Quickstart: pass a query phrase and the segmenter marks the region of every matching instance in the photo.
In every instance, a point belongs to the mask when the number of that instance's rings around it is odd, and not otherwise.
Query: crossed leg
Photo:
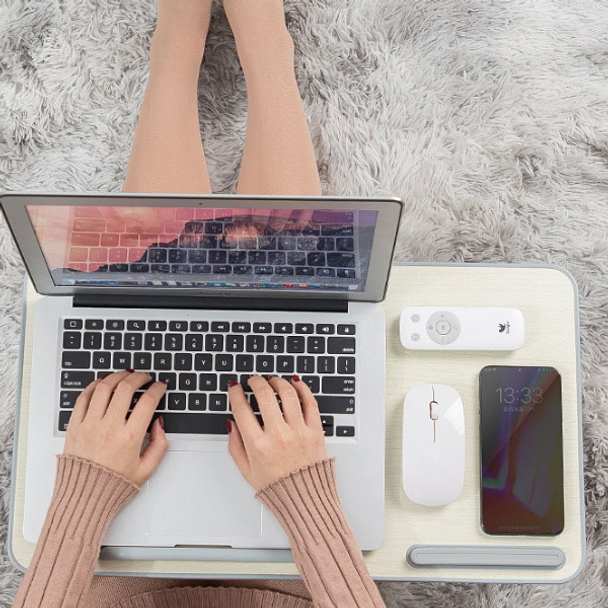
[[[295,76],[293,42],[285,26],[283,0],[223,0],[237,44],[237,48],[246,79],[248,98],[248,122],[244,153],[237,190],[238,194],[315,195],[322,193],[313,147]],[[150,74],[141,110],[124,187],[124,192],[210,193],[211,189],[198,122],[197,84],[210,18],[211,0],[159,0],[158,21],[150,52]]]

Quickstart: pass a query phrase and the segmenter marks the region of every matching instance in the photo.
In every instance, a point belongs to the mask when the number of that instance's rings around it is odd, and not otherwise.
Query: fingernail
[[[159,379],[159,383],[160,382],[164,384],[167,385],[167,380],[163,379]]]
[[[126,371],[130,373],[134,373],[134,369],[127,369]]]
[[[300,382],[300,379],[298,375],[294,374],[292,377],[293,381],[296,382]]]
[[[275,377],[273,375],[269,375],[267,376],[266,377],[267,381],[269,381],[273,378]]]
[[[107,374],[102,376],[101,375],[100,380],[104,380],[106,378],[110,376],[110,374]]]
[[[232,431],[232,422],[229,418],[226,422],[227,424],[227,428],[229,435]]]
[[[229,385],[229,387],[234,387],[238,385],[239,383],[235,380],[230,380]]]
[[[161,415],[158,419],[160,427],[164,430],[164,420],[162,416]]]

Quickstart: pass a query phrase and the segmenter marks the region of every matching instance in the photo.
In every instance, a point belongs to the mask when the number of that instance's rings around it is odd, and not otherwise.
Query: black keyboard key
[[[232,332],[237,333],[247,333],[251,332],[251,323],[247,322],[233,322],[232,325]]]
[[[272,331],[272,324],[270,323],[254,323],[253,325],[253,329],[254,333],[271,333]]]
[[[191,374],[183,373],[179,375],[179,390],[184,391],[193,391],[197,390],[197,375],[193,373]]]
[[[354,254],[350,253],[327,253],[327,265],[331,267],[348,268],[355,268],[355,258]]]
[[[79,349],[81,346],[81,341],[82,337],[80,332],[65,332],[63,335],[63,349]]]
[[[224,394],[213,394],[209,396],[208,403],[208,407],[209,411],[215,412],[220,411],[226,411],[227,407],[227,396]]]
[[[321,277],[334,277],[335,275],[335,270],[331,268],[317,268],[316,271],[316,276]]]
[[[356,349],[355,346],[355,338],[349,337],[340,337],[336,338],[328,338],[328,354],[354,354]]]
[[[133,273],[149,273],[151,267],[147,264],[141,263],[136,263],[134,264],[130,264],[129,267],[129,271]]]
[[[147,371],[146,372],[150,377],[151,378],[150,382],[149,382],[142,386],[140,390],[144,391],[148,389],[150,386],[156,382],[156,372]],[[166,395],[163,395],[163,399],[164,397]]]
[[[292,253],[288,253],[287,262],[290,266],[306,266],[306,253],[302,252],[294,252]]]
[[[317,324],[316,327],[316,333],[323,335],[330,335],[335,333],[335,326],[332,324]]]
[[[307,338],[307,353],[312,354],[316,354],[325,353],[325,337],[311,336]]]
[[[152,357],[151,353],[137,353],[133,355],[133,369],[138,370],[151,370]]]
[[[106,322],[106,329],[112,331],[120,331],[124,330],[125,324],[125,322],[121,320],[111,319]]]
[[[348,397],[328,395],[317,395],[316,398],[319,408],[320,414],[349,414],[355,412],[355,397]]]
[[[143,341],[143,334],[139,333],[126,333],[124,337],[124,348],[127,350],[141,350]]]
[[[337,362],[337,370],[338,374],[349,374],[351,375],[355,373],[355,357],[338,357]]]
[[[82,348],[90,350],[99,350],[102,345],[102,332],[85,332],[83,337],[83,341]]]
[[[132,321],[127,321],[127,322],[126,326],[128,331],[145,331],[146,327],[146,325],[145,321],[141,320],[130,320]]]
[[[227,252],[222,250],[216,250],[214,251],[209,251],[208,256],[208,260],[209,264],[225,264],[227,261]]]
[[[350,252],[354,251],[354,239],[350,238],[336,238],[336,247],[337,251],[346,252]]]
[[[268,374],[274,372],[274,357],[270,355],[258,355],[256,358],[256,371],[262,374]]]
[[[296,267],[295,270],[295,274],[298,276],[314,276],[315,274],[315,269],[311,267]]]
[[[162,349],[162,334],[158,333],[149,333],[145,335],[144,342],[145,346],[145,350],[149,351],[160,350]]]
[[[236,372],[254,372],[254,355],[236,355]]]
[[[236,265],[234,266],[233,267],[233,274],[238,275],[249,275],[253,274],[254,270],[252,266],[244,265]]]
[[[64,329],[69,330],[77,330],[82,329],[83,325],[83,321],[79,319],[65,319],[64,322]]]
[[[159,373],[158,377],[159,381],[165,381],[167,385],[167,390],[171,391],[172,390],[176,390],[176,373]]]
[[[212,322],[211,325],[211,331],[216,332],[225,333],[230,331],[230,324],[227,322]]]
[[[244,349],[245,337],[241,335],[228,335],[226,338],[226,350],[229,352],[242,352]]]
[[[266,344],[266,351],[270,353],[283,353],[285,349],[284,350],[285,344],[285,340],[283,336],[268,336]]]
[[[60,391],[60,408],[69,409],[73,409],[74,406],[78,397],[81,393],[81,391]]]
[[[312,251],[317,250],[318,244],[318,239],[313,237],[303,237],[298,239],[297,246],[298,250],[308,251]]]
[[[228,263],[235,265],[245,265],[247,261],[247,252],[243,251],[230,251],[228,254]]]
[[[326,265],[326,260],[325,253],[317,252],[310,252],[307,257],[307,265],[314,267],[322,267]],[[327,255],[333,255],[332,253]]]
[[[300,374],[306,373],[310,374],[315,372],[315,358],[310,356],[298,356],[297,359],[297,372]]]
[[[58,426],[58,430],[63,432],[68,430],[67,429],[70,417],[72,412],[70,411],[61,411],[59,413]]]
[[[206,395],[198,393],[190,393],[188,396],[188,410],[195,411],[202,411],[206,410]]]
[[[83,389],[95,380],[95,373],[91,371],[70,371],[61,371],[61,388]]]
[[[207,412],[199,414],[170,412],[162,414],[166,433],[193,434],[227,434],[227,420],[233,420],[232,414],[209,413]]]
[[[334,434],[334,430],[333,426],[323,426],[323,428],[324,436],[328,437],[332,437]]]
[[[257,275],[264,275],[269,276],[273,274],[273,267],[271,266],[256,266],[254,269],[254,273]]]
[[[294,269],[291,267],[287,267],[283,266],[283,267],[278,266],[274,268],[274,273],[275,275],[284,276],[293,276],[294,274]]]
[[[176,264],[182,264],[187,262],[187,251],[180,249],[170,249],[168,259],[169,263]]]
[[[152,263],[163,263],[167,262],[167,249],[149,249],[149,261]]]
[[[249,251],[248,256],[248,263],[255,265],[266,265],[267,261],[267,255],[265,251]]]
[[[215,358],[215,371],[232,371],[234,364],[234,356],[230,354],[231,355],[225,354],[218,354]]]
[[[188,252],[188,260],[189,264],[193,264],[198,265],[207,263],[207,252],[204,250],[192,250]]]
[[[276,369],[277,373],[282,374],[292,374],[295,370],[295,362],[293,356],[277,356]]]
[[[303,336],[289,336],[287,339],[287,353],[305,353],[305,340]]]
[[[172,370],[172,355],[169,353],[154,353],[154,370]]]
[[[205,233],[208,234],[218,235],[223,233],[223,224],[218,222],[206,222],[205,225]]]
[[[191,353],[176,353],[174,356],[174,370],[180,370],[187,371],[192,370],[192,363],[193,359]]]
[[[353,324],[341,324],[337,326],[337,331],[338,335],[355,335],[356,331],[356,326]]]
[[[216,274],[231,274],[232,272],[232,266],[228,265],[214,265],[212,268],[213,273]]]
[[[228,391],[229,387],[229,383],[233,380],[238,382],[238,376],[235,374],[221,374],[219,382],[219,391]]]
[[[307,384],[312,392],[316,394],[320,392],[320,380],[318,376],[302,376],[301,380]]]
[[[203,332],[207,332],[209,329],[209,323],[206,321],[193,321],[191,322],[190,323],[190,331],[199,333]]]
[[[131,369],[131,353],[123,352],[115,352],[113,358],[113,368],[116,370],[120,370]]]
[[[183,393],[172,393],[168,395],[167,401],[167,405],[169,410],[186,410],[186,395]]]
[[[337,426],[335,430],[335,433],[337,437],[354,437],[355,433],[355,430],[353,426]]]
[[[185,338],[185,350],[190,351],[203,351],[203,336],[199,334],[187,334]]]
[[[355,377],[345,377],[335,376],[333,377],[324,377],[322,383],[323,394],[353,394],[355,391]]]
[[[151,268],[152,273],[170,273],[171,271],[171,266],[168,264],[153,264],[152,263]]]
[[[122,347],[122,333],[106,333],[104,336],[104,348],[107,350],[120,350]]]
[[[224,340],[223,335],[211,334],[207,334],[205,340],[205,349],[210,352],[221,351],[223,350]]]
[[[278,250],[296,250],[296,239],[292,237],[280,237],[278,240]]]
[[[333,357],[322,356],[317,358],[317,373],[324,374],[335,374],[335,358]]]
[[[288,334],[293,333],[293,324],[289,323],[275,323],[274,326],[274,332],[278,334]]]
[[[186,332],[188,329],[188,323],[185,321],[171,321],[169,324],[169,331],[174,332]]]
[[[199,240],[199,248],[204,249],[217,249],[218,244],[217,241],[217,237],[213,236],[208,236]]]
[[[334,426],[334,420],[333,416],[323,415],[321,415],[321,421],[323,426]]]
[[[105,370],[110,369],[111,365],[111,352],[98,352],[93,353],[93,369],[100,369]]]
[[[218,379],[217,375],[213,374],[199,374],[199,391],[213,391],[217,390],[217,383]]]
[[[315,328],[313,324],[309,323],[310,324],[296,324],[296,333],[299,334],[310,334],[314,333]]]
[[[319,238],[317,244],[317,251],[335,251],[335,241],[333,238],[329,238],[323,237],[325,238]]]
[[[209,371],[213,369],[213,364],[212,355],[208,354],[196,354],[195,357],[194,369],[198,371]]]
[[[268,264],[275,266],[284,266],[286,263],[286,256],[284,252],[280,252],[274,251],[276,252],[268,252]]]
[[[352,269],[348,269],[338,268],[337,271],[337,276],[340,278],[355,279],[356,277],[356,271]]]
[[[167,322],[165,321],[159,321],[156,320],[152,321],[148,321],[148,330],[153,332],[157,332],[166,331],[167,329]]]
[[[85,329],[90,330],[102,330],[104,327],[104,322],[103,320],[93,319],[89,319],[85,321]]]
[[[165,335],[165,350],[170,351],[177,351],[182,350],[183,346],[183,335],[175,333],[170,333]]]
[[[264,337],[259,335],[251,335],[247,336],[246,343],[246,352],[264,352]]]

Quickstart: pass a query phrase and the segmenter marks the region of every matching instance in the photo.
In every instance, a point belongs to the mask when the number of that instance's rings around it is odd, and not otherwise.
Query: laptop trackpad
[[[159,468],[147,485],[147,533],[151,536],[173,536],[176,544],[222,544],[221,538],[258,537],[261,533],[262,506],[255,497],[253,490],[242,477],[230,455],[225,452],[212,452],[168,451]]]

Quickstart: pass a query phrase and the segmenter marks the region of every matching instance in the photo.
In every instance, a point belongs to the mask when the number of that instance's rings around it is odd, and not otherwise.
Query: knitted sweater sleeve
[[[275,516],[289,537],[295,562],[316,606],[320,608],[377,608],[385,606],[377,588],[368,571],[361,551],[347,523],[337,491],[334,457],[305,467],[273,482],[255,494]]]
[[[84,608],[83,600],[90,585],[99,553],[101,540],[109,524],[118,512],[129,503],[139,490],[137,486],[120,475],[86,460],[66,455],[58,456],[56,482],[50,506],[33,558],[16,596],[13,608]]]

